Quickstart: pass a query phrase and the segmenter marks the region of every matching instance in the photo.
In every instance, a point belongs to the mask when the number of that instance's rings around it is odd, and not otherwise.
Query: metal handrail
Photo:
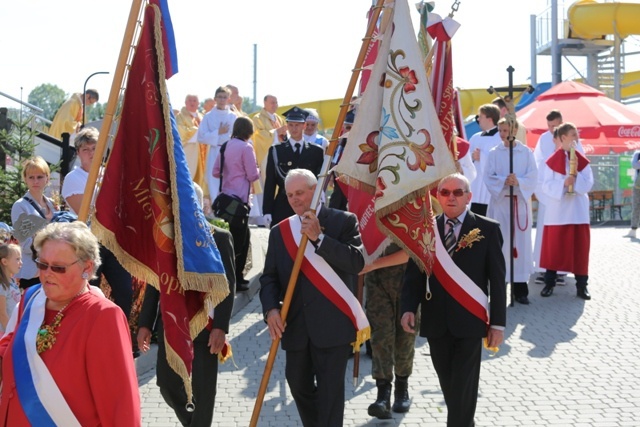
[[[44,113],[44,110],[38,107],[27,102],[23,101],[5,93],[1,92],[0,91],[0,95],[10,99],[24,106],[41,114]]]

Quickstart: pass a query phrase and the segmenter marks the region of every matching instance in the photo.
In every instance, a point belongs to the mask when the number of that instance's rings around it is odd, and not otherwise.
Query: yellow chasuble
[[[66,132],[72,134],[76,131],[77,127],[82,121],[83,107],[82,94],[78,93],[74,93],[70,98],[61,105],[57,112],[49,129],[48,134],[58,139],[62,139],[62,133]]]

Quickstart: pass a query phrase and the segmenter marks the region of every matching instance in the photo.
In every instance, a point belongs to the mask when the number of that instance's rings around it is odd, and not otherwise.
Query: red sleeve
[[[89,373],[89,385],[102,427],[115,427],[126,426],[139,427],[141,423],[140,400],[136,374],[132,354],[131,340],[127,320],[120,308],[114,305],[103,307],[93,322],[92,329],[87,342],[87,369]]]

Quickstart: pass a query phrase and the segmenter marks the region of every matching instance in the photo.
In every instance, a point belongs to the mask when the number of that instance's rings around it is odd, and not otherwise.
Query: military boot
[[[379,419],[392,419],[390,408],[391,390],[392,386],[390,381],[384,380],[376,380],[376,384],[378,391],[376,401],[368,407],[368,414]]]
[[[411,403],[408,393],[408,376],[396,376],[395,382],[394,399],[392,410],[397,413],[404,413],[408,412],[410,407]]]

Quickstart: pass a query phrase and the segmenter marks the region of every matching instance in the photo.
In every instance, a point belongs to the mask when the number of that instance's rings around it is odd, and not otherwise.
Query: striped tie
[[[457,218],[449,219],[445,223],[449,226],[448,231],[445,236],[444,244],[447,251],[451,256],[455,248],[457,240],[455,234],[454,228],[459,222]]]

